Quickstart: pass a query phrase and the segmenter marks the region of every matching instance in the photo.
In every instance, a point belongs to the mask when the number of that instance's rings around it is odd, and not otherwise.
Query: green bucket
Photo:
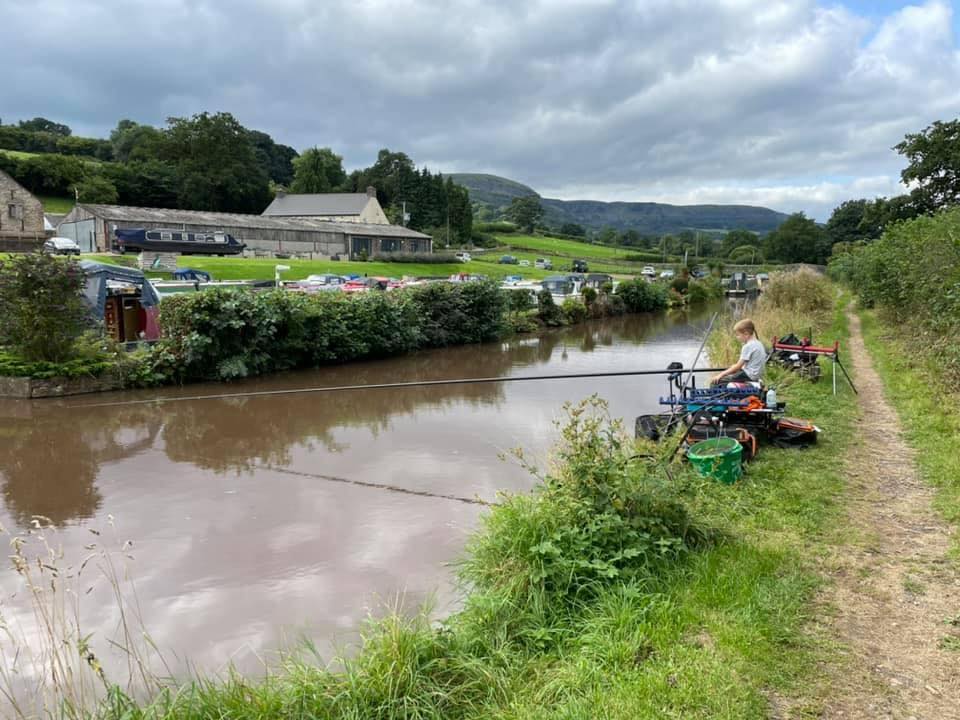
[[[688,459],[702,477],[710,477],[727,484],[734,484],[741,476],[742,468],[741,463],[742,447],[736,439],[727,437],[718,437],[699,442],[690,447],[687,452]]]

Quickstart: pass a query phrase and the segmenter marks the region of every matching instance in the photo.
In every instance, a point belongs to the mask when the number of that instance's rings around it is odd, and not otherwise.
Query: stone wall
[[[28,399],[37,398],[58,397],[107,391],[120,389],[122,385],[117,378],[108,374],[98,377],[62,378],[36,379],[17,377],[0,377],[0,397]]]
[[[5,172],[0,171],[0,238],[33,240],[45,238],[43,207],[40,201]]]

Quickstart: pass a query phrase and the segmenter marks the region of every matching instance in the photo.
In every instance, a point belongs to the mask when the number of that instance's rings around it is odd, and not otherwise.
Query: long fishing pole
[[[629,376],[641,376],[660,375],[676,373],[676,370],[661,369],[663,370],[642,370],[576,373],[552,375],[465,378],[387,383],[363,384],[239,392],[171,397],[159,397],[144,399],[96,403],[80,403],[68,405],[68,408],[89,408],[155,404],[176,402],[253,397],[260,397],[315,393],[425,387],[433,386],[556,380]],[[707,368],[695,369],[691,368],[691,373],[718,372],[724,368]]]

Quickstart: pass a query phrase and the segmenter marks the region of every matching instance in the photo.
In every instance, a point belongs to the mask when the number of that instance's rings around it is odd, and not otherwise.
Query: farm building
[[[385,225],[389,222],[377,199],[375,188],[369,187],[365,193],[288,194],[280,192],[269,206],[263,211],[262,215],[273,217],[312,218],[340,222],[354,222]]]
[[[432,252],[432,239],[428,235],[395,225],[352,222],[336,222],[314,218],[271,217],[258,215],[90,204],[78,204],[58,225],[57,234],[76,240],[83,252],[110,251],[116,229],[168,229],[175,233],[185,231],[224,232],[246,244],[248,254],[274,253],[306,254],[355,258],[364,253],[368,256],[393,252]]]
[[[7,174],[0,169],[0,251],[5,250],[11,251],[30,250],[40,246],[48,235],[45,228],[42,202]]]

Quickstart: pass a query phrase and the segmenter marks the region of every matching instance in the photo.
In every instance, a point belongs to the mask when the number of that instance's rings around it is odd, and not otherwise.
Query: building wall
[[[36,240],[43,241],[45,237],[43,208],[41,202],[6,173],[0,171],[0,237],[10,240],[32,241]]]
[[[362,211],[360,215],[360,222],[372,224],[390,224],[376,197],[371,197]]]

